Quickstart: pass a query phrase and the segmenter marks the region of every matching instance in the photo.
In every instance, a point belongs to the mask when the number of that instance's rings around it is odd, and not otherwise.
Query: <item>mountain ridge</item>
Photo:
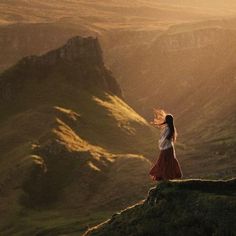
[[[83,219],[90,224],[90,217],[94,217],[95,222],[101,221],[108,212],[134,202],[137,196],[133,196],[132,190],[142,195],[150,184],[147,173],[155,154],[153,147],[158,133],[122,99],[119,85],[108,69],[104,65],[96,39],[77,37],[60,48],[41,56],[28,57],[7,70],[0,77],[0,89],[1,93],[0,106],[1,117],[0,130],[1,134],[0,175],[0,215],[5,217],[0,223],[0,234],[11,235],[15,233],[36,234],[55,227],[61,232],[62,222],[64,226],[79,219]],[[82,230],[86,223],[81,222],[74,225],[73,231]],[[113,183],[120,190],[106,194]],[[125,164],[129,162],[129,170]],[[67,232],[73,229],[68,227]]]
[[[101,49],[97,38],[89,37],[82,37],[78,36],[71,39],[63,46],[58,49],[49,52],[40,56],[29,56],[22,59],[13,67],[3,73],[0,77],[1,87],[8,91],[1,91],[2,102],[4,98],[9,100],[11,96],[14,96],[21,89],[17,89],[14,87],[22,87],[26,80],[33,80],[31,77],[37,78],[37,83],[44,80],[49,75],[53,73],[67,74],[67,80],[72,83],[77,83],[78,87],[87,85],[87,87],[92,86],[95,84],[100,87],[115,94],[120,97],[122,97],[121,93],[121,89],[109,70],[104,65]],[[11,74],[13,74],[18,72],[18,77],[15,81],[10,81]],[[70,75],[69,70],[78,73]],[[54,68],[60,65],[61,69]],[[76,76],[80,80],[76,82]]]

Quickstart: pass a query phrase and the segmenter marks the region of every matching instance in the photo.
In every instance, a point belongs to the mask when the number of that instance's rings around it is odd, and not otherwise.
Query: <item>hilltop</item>
[[[160,236],[175,235],[181,236],[188,235],[234,235],[236,228],[234,223],[236,218],[236,179],[224,181],[190,180],[163,182],[159,184],[154,188],[150,189],[148,196],[144,201],[115,214],[107,221],[91,229],[84,235],[89,236],[106,236],[110,235],[119,236],[127,235],[132,236],[151,236],[162,235]]]

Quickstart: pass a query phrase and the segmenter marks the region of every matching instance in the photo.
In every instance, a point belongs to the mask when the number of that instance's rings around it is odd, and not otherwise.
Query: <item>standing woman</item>
[[[154,109],[154,121],[150,123],[155,127],[159,127],[161,130],[159,142],[159,145],[160,153],[157,161],[150,171],[149,173],[153,180],[159,181],[162,180],[168,180],[180,178],[183,176],[182,173],[181,168],[175,154],[174,143],[176,140],[177,134],[176,129],[174,125],[174,120],[172,115],[171,114],[167,114],[162,110],[158,110]]]

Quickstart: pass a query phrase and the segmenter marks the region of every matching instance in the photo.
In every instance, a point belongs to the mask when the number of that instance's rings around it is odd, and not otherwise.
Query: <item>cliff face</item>
[[[25,97],[27,93],[33,100],[34,94],[34,90],[44,90],[43,85],[48,86],[53,90],[53,86],[58,86],[63,83],[71,83],[79,89],[84,88],[88,90],[99,89],[109,92],[121,97],[121,89],[109,70],[104,65],[101,49],[97,38],[89,37],[78,37],[71,38],[64,46],[40,56],[31,56],[23,58],[19,63],[5,72],[0,77],[0,95],[2,104],[6,101],[13,101],[17,98],[21,101],[21,97]],[[32,88],[29,88],[29,83]],[[62,80],[60,78],[64,76]]]
[[[27,66],[55,66],[62,61],[75,64],[78,63],[90,64],[92,66],[103,66],[103,62],[102,51],[99,43],[97,38],[89,37],[85,38],[78,36],[77,37],[71,38],[65,45],[60,48],[45,54],[41,56],[31,56],[25,58],[18,63],[23,64],[27,64]]]
[[[70,27],[69,25],[61,23],[35,23],[27,24],[19,23],[17,24],[8,25],[4,26],[0,26],[0,48],[1,52],[0,63],[0,70],[2,71],[18,62],[22,58],[26,56],[37,54],[41,54],[53,49],[60,47],[66,41],[70,38],[76,35],[88,35],[88,31],[82,27],[77,26],[76,28]]]
[[[180,50],[179,51],[195,49],[201,49],[209,47],[213,47],[217,48],[223,44],[228,44],[226,45],[232,44],[234,40],[232,39],[236,37],[236,32],[231,30],[227,30],[215,28],[209,28],[205,29],[187,30],[186,32],[174,33],[168,33],[168,30],[166,36],[165,34],[158,39],[157,39],[155,43],[154,42],[156,48],[160,47],[160,50],[167,52],[176,51]]]
[[[123,78],[119,81],[124,91],[124,96],[129,103],[133,107],[148,119],[153,119],[152,107],[164,108],[175,116],[175,123],[179,134],[177,142],[182,147],[178,147],[177,153],[186,168],[185,174],[194,177],[205,177],[211,175],[211,177],[229,177],[235,175],[235,161],[234,157],[236,153],[235,145],[236,119],[236,103],[235,96],[236,86],[235,82],[236,72],[235,68],[236,62],[236,40],[235,20],[219,21],[202,22],[194,24],[189,23],[173,26],[157,35],[155,40],[146,45],[142,45],[139,49],[128,53],[124,51],[118,55],[126,60],[113,61],[112,68],[114,75],[118,78]],[[226,166],[220,165],[223,159]]]
[[[127,235],[133,236],[144,235],[152,236],[161,235],[177,235],[181,236],[190,235],[234,235],[236,228],[234,222],[236,218],[236,199],[235,195],[236,183],[236,179],[226,181],[213,181],[191,180],[177,181],[162,183],[158,184],[156,188],[151,189],[146,200],[119,213],[113,215],[112,218],[100,225],[89,230],[85,235],[88,236],[105,236],[114,235],[118,236]]]
[[[219,92],[219,86],[225,90],[229,83],[234,84],[234,79],[229,74],[234,74],[233,66],[236,60],[234,53],[236,49],[235,38],[236,40],[236,33],[235,29],[229,29],[226,27],[207,27],[207,22],[204,26],[200,25],[199,27],[190,24],[182,27],[173,27],[160,35],[157,39],[143,50],[142,54],[134,53],[133,58],[134,63],[131,68],[126,66],[127,70],[122,73],[130,79],[123,79],[121,85],[126,88],[127,94],[127,99],[141,112],[146,116],[149,112],[150,108],[154,106],[165,107],[173,112],[182,110],[188,105],[183,98],[187,96],[197,106],[209,101],[209,95],[207,91],[211,89],[213,91],[212,98],[216,97],[220,100],[224,98]],[[140,97],[139,104],[135,103],[137,97]],[[172,96],[167,95],[169,91],[173,91]],[[145,60],[136,60],[140,56]],[[114,68],[115,74],[119,73]],[[136,66],[139,70],[133,70]],[[150,93],[147,97],[147,89]],[[201,99],[198,98],[201,92]],[[118,69],[122,66],[118,64]],[[227,70],[231,71],[227,75]]]

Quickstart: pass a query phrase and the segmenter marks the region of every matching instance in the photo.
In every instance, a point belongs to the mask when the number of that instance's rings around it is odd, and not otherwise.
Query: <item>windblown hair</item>
[[[177,132],[174,123],[174,119],[173,115],[169,114],[168,114],[163,110],[154,109],[154,121],[153,123],[159,127],[162,127],[164,125],[168,125],[169,129],[170,127],[170,132],[166,138],[170,140],[173,139],[173,141],[176,141],[177,136]]]

